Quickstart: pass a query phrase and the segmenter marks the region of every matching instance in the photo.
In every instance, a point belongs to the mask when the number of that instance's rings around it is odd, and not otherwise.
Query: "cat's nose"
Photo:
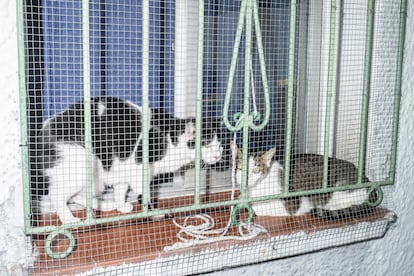
[[[192,149],[196,148],[195,147],[195,140],[189,140],[191,141],[187,141],[187,146]]]

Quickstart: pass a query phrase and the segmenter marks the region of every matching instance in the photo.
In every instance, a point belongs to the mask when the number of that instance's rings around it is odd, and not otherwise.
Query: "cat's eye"
[[[256,167],[251,171],[255,174],[261,174],[262,173],[262,169],[258,167]]]

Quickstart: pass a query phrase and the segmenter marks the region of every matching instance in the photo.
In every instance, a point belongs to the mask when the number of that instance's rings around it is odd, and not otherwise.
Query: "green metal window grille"
[[[278,59],[269,57],[269,37],[273,36],[266,33],[266,16],[272,17],[271,1],[242,0],[238,1],[214,1],[215,13],[230,6],[237,14],[237,19],[225,26],[234,32],[226,59],[217,61],[226,64],[228,71],[216,74],[225,74],[226,83],[219,104],[220,116],[229,132],[236,134],[243,153],[241,183],[236,197],[211,202],[202,200],[202,158],[201,153],[202,120],[205,115],[206,89],[209,80],[206,76],[206,65],[211,57],[220,53],[207,50],[214,38],[209,28],[220,28],[220,22],[210,23],[210,1],[198,1],[197,22],[193,22],[197,31],[195,45],[196,72],[195,109],[196,127],[194,177],[192,203],[165,209],[152,209],[146,204],[142,204],[140,211],[116,216],[96,217],[92,206],[93,190],[93,161],[90,100],[96,94],[94,90],[95,24],[99,24],[94,16],[97,1],[77,1],[81,12],[81,76],[80,99],[85,105],[84,112],[87,186],[86,217],[79,222],[60,225],[32,226],[30,146],[35,135],[31,127],[34,119],[41,122],[47,119],[33,111],[30,76],[33,72],[28,58],[30,50],[28,15],[29,1],[17,0],[21,135],[25,213],[25,233],[30,236],[46,235],[44,244],[46,253],[52,259],[65,259],[77,249],[76,230],[110,223],[150,218],[217,208],[229,208],[232,225],[237,227],[241,223],[252,224],[254,215],[251,203],[367,188],[367,194],[367,204],[374,207],[381,205],[383,198],[383,187],[394,183],[403,51],[405,27],[406,1],[378,1],[368,0],[361,3],[341,1],[322,1],[317,4],[306,1],[280,1],[281,11],[289,13],[272,14],[277,18],[273,24],[283,24],[281,18],[287,18],[285,38],[288,45],[284,49],[283,62],[287,77],[283,79],[284,92],[279,100],[284,118],[277,127],[283,127],[282,138],[283,193],[256,197],[248,197],[248,171],[249,153],[253,133],[263,131],[271,123],[275,110],[272,104],[276,80],[269,68]],[[150,198],[149,189],[150,177],[148,121],[152,102],[152,49],[153,22],[167,18],[168,5],[153,6],[156,1],[142,1],[139,6],[140,20],[140,65],[139,76],[141,80],[137,89],[141,94],[140,103],[142,107],[143,175],[142,203],[147,203]],[[321,188],[294,192],[289,188],[291,159],[293,152],[317,152],[323,155],[323,180]],[[329,157],[334,154],[353,161],[358,169],[357,183],[338,187],[328,187],[329,169]],[[53,242],[62,236],[69,241],[64,251],[54,252]],[[368,182],[363,180],[366,173],[379,175]],[[167,25],[162,25],[163,31],[161,40],[168,38]],[[364,15],[353,21],[352,16],[359,17],[358,7],[364,11]],[[312,103],[318,103],[319,111],[314,113]],[[368,197],[373,192],[378,196],[373,202]],[[243,209],[247,214],[242,220],[238,216]],[[109,0],[105,8],[110,10],[112,4]],[[390,35],[383,26],[391,26]],[[364,37],[352,36],[353,27],[357,34]],[[381,83],[391,79],[393,85]],[[167,60],[167,52],[159,58]],[[319,48],[319,54],[315,54],[314,47]],[[167,87],[167,73],[163,81]],[[318,71],[319,79],[313,80]],[[352,141],[346,137],[358,137]],[[382,135],[386,141],[381,145]],[[352,50],[355,43],[358,50]],[[313,90],[319,85],[320,91]],[[311,68],[319,62],[319,67]],[[356,78],[358,85],[352,84]]]

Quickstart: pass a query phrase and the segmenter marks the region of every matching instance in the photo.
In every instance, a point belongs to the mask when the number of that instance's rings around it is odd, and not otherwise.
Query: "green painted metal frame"
[[[374,12],[374,0],[369,0],[367,4],[367,14],[365,44],[363,84],[361,109],[360,136],[359,150],[358,165],[358,184],[361,184],[364,172],[365,164],[366,143],[367,129],[368,113],[369,101],[370,87],[371,67],[373,36]]]
[[[204,38],[204,1],[200,0],[198,6],[198,36],[197,69],[197,84],[196,107],[196,143],[195,178],[195,184],[196,182],[194,193],[194,206],[199,209],[200,205],[200,189],[201,157],[201,128],[202,106],[203,77],[203,60]]]
[[[87,194],[86,207],[86,222],[88,223],[93,220],[92,198],[93,196],[93,162],[92,134],[91,119],[91,106],[90,97],[91,93],[90,80],[91,73],[90,68],[90,47],[89,24],[89,2],[85,0],[82,3],[82,44],[83,66],[83,78],[84,110],[85,137],[86,171],[86,190]]]
[[[261,130],[267,125],[270,115],[270,110],[269,89],[268,85],[264,53],[258,13],[258,6],[256,1],[248,0],[242,0],[233,50],[225,99],[223,114],[223,120],[227,128],[231,131],[238,131],[242,129],[243,133],[243,141],[247,141],[242,146],[243,157],[242,158],[242,167],[247,168],[248,159],[247,155],[248,149],[248,142],[249,128],[256,130]],[[265,112],[264,117],[261,123],[257,125],[255,122],[261,120],[261,114],[257,113],[250,114],[250,90],[252,51],[252,26],[254,24],[259,56],[260,70],[263,85],[265,104]],[[245,45],[244,80],[244,87],[243,112],[239,112],[233,115],[234,125],[229,121],[229,109],[234,78],[239,51],[243,28],[245,25],[245,36],[246,40]],[[243,169],[241,178],[240,197],[241,201],[238,203],[244,206],[248,200],[246,191],[247,187],[247,172]]]
[[[326,108],[324,132],[324,161],[323,178],[322,189],[326,189],[328,186],[328,165],[330,137],[331,115],[332,98],[334,67],[334,61],[335,57],[334,52],[335,52],[336,18],[337,7],[336,6],[336,0],[331,0],[330,5],[330,18],[329,39],[328,62],[327,91],[326,102],[325,104]]]
[[[247,171],[243,169],[239,199],[200,204],[200,165],[202,97],[204,26],[204,1],[199,1],[197,86],[196,127],[196,172],[193,205],[163,210],[148,210],[149,192],[148,134],[149,100],[149,0],[142,2],[143,28],[142,63],[143,143],[144,148],[143,201],[142,212],[106,218],[94,218],[92,207],[92,185],[93,177],[91,165],[87,166],[87,217],[85,221],[58,226],[32,227],[30,219],[30,188],[27,134],[27,118],[25,70],[24,11],[23,0],[18,0],[16,5],[17,13],[17,29],[19,69],[19,96],[20,102],[22,171],[25,220],[25,231],[27,235],[43,233],[49,233],[46,242],[46,253],[53,258],[64,258],[71,253],[75,245],[75,238],[69,229],[117,221],[134,219],[220,206],[235,206],[231,215],[233,224],[238,224],[235,214],[241,209],[247,209],[249,213],[248,223],[252,218],[251,202],[284,198],[288,196],[299,196],[353,189],[367,188],[368,192],[377,191],[380,200],[369,204],[378,205],[382,199],[381,186],[393,184],[395,174],[396,150],[400,96],[406,9],[406,0],[400,0],[400,18],[393,116],[391,160],[390,176],[385,181],[366,183],[361,183],[364,163],[367,116],[371,59],[373,12],[373,0],[368,0],[364,69],[361,127],[358,180],[354,185],[331,188],[327,187],[330,114],[335,42],[336,0],[331,0],[328,73],[324,143],[324,179],[322,189],[289,193],[289,171],[293,116],[295,48],[297,4],[295,0],[291,1],[289,49],[288,85],[284,174],[284,192],[281,194],[252,198],[247,197]],[[247,168],[249,128],[259,131],[268,124],[270,113],[270,102],[265,59],[259,19],[257,0],[242,0],[230,67],[229,78],[224,105],[223,116],[224,123],[230,131],[243,131],[243,168]],[[89,1],[82,0],[83,67],[85,115],[85,145],[87,153],[87,160],[92,164],[93,155],[92,150],[90,110],[90,73],[89,22]],[[250,98],[252,50],[252,37],[256,38],[260,67],[260,72],[264,90],[265,107],[264,116],[259,113],[250,113]],[[231,116],[233,123],[229,119],[229,109],[233,84],[243,30],[245,34],[244,85],[243,111]],[[65,235],[71,242],[64,253],[54,253],[51,246],[53,239],[58,235]]]
[[[284,185],[284,190],[283,194],[288,196],[289,192],[290,163],[291,159],[290,155],[291,151],[292,135],[292,126],[293,120],[292,116],[293,112],[294,92],[294,63],[295,55],[296,23],[296,19],[297,7],[296,0],[292,0],[291,3],[290,26],[289,41],[289,52],[288,75],[288,86],[287,105],[286,132],[285,138],[284,171],[284,175],[283,179]]]
[[[149,158],[149,151],[148,153],[149,145],[149,77],[149,23],[149,0],[143,0],[142,3],[142,17],[143,22],[142,31],[142,38],[143,42],[142,49],[142,133],[143,155],[143,175],[142,208],[142,213],[147,215],[149,204],[149,183],[150,179],[149,172],[149,166],[148,162]]]
[[[25,233],[28,234],[31,230],[31,208],[30,204],[31,200],[30,193],[29,160],[28,147],[27,112],[26,87],[25,64],[25,52],[24,29],[24,11],[23,0],[16,1],[16,16],[18,49],[18,68],[19,90],[20,118],[20,132],[22,167],[23,198],[24,208]]]
[[[406,28],[407,6],[407,0],[401,0],[400,5],[400,18],[399,29],[397,58],[396,71],[394,90],[393,122],[392,130],[392,134],[390,171],[389,182],[393,183],[395,179],[396,156],[397,152],[397,141],[399,117],[399,113],[401,94],[401,85],[402,73],[403,61],[404,45]]]

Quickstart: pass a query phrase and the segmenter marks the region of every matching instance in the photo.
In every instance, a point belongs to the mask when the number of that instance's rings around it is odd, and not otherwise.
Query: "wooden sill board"
[[[137,264],[175,255],[182,254],[196,254],[204,250],[248,245],[258,241],[265,241],[273,237],[285,236],[295,233],[312,233],[333,228],[339,228],[366,222],[372,222],[383,219],[390,212],[385,209],[379,208],[368,216],[335,222],[326,220],[309,215],[294,217],[255,217],[254,222],[266,228],[268,232],[248,241],[236,241],[216,242],[211,244],[194,246],[188,248],[164,252],[164,247],[173,245],[180,240],[176,236],[178,229],[174,224],[172,218],[167,218],[157,221],[132,220],[115,222],[102,225],[93,226],[71,230],[78,242],[72,254],[63,259],[52,259],[45,252],[45,235],[32,235],[33,242],[39,252],[30,273],[36,275],[72,274],[90,270],[96,267],[104,267],[115,266],[127,263]],[[207,213],[215,219],[217,229],[223,227],[227,224],[230,215],[229,208],[224,207],[204,210],[198,213]],[[168,200],[159,202],[159,208],[171,208],[171,202],[179,202],[184,205],[191,204],[192,197],[184,197],[174,201]],[[41,217],[42,225],[52,224],[56,226],[59,222],[55,214],[48,214]],[[54,251],[64,250],[68,244],[68,239],[57,240]],[[211,195],[208,201],[222,200],[231,194],[225,192]],[[231,227],[228,235],[237,235],[237,228]],[[181,217],[189,214],[175,214],[179,223]],[[98,215],[103,216],[114,215],[114,211]],[[76,212],[77,216],[83,217],[85,212]],[[239,219],[243,219],[248,215],[242,212]]]

